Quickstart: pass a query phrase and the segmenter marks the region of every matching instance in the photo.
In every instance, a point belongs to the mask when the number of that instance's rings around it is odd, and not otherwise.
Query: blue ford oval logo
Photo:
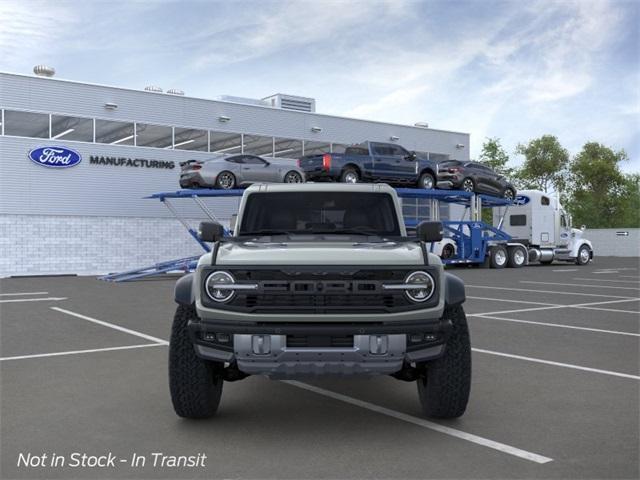
[[[39,165],[52,168],[67,168],[72,167],[80,163],[82,159],[81,155],[75,151],[64,147],[53,146],[39,147],[32,150],[27,154],[30,160]]]
[[[513,202],[514,205],[519,206],[529,203],[530,199],[528,196],[522,195],[517,195],[514,201]]]

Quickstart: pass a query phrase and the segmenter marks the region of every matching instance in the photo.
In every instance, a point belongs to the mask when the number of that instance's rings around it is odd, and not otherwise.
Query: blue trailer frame
[[[485,262],[491,245],[510,241],[511,237],[500,229],[487,224],[479,219],[479,210],[483,207],[509,206],[511,202],[502,198],[462,191],[446,190],[425,190],[406,188],[396,188],[399,198],[422,199],[431,200],[432,213],[438,211],[438,202],[445,202],[464,206],[470,212],[470,220],[448,221],[443,222],[444,229],[456,243],[456,257],[442,260],[446,264],[480,264]],[[211,250],[210,246],[199,238],[198,232],[184,219],[172,205],[173,199],[192,199],[211,220],[218,221],[214,213],[202,202],[201,198],[220,197],[241,197],[245,189],[220,190],[210,189],[187,189],[170,192],[159,192],[143,198],[160,200],[183,225],[190,235],[203,249],[205,253]],[[118,282],[135,280],[161,274],[177,271],[189,272],[195,269],[199,255],[158,263],[150,266],[102,276],[102,280]],[[407,228],[415,228],[421,219],[405,220]],[[430,248],[433,252],[433,243]],[[227,236],[231,232],[226,231]]]

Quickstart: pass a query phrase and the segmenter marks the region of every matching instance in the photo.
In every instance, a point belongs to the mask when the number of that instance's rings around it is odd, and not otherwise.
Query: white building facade
[[[314,99],[279,95],[256,101],[241,99],[210,100],[154,91],[134,90],[33,76],[0,73],[0,275],[98,274],[124,270],[201,253],[201,248],[160,202],[143,198],[153,193],[178,190],[179,162],[191,159],[205,160],[215,155],[245,153],[295,159],[307,154],[344,151],[345,146],[366,140],[396,143],[439,160],[450,158],[465,160],[469,159],[469,134],[316,114]],[[49,168],[30,160],[29,152],[47,148],[75,151],[79,160],[73,167]],[[237,199],[210,199],[208,204],[224,223],[237,208]],[[186,201],[176,204],[182,214],[195,224],[202,218],[199,211]]]

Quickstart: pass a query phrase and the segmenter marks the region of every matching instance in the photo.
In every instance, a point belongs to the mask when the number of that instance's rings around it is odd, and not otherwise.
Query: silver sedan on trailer
[[[181,168],[180,183],[180,188],[210,188],[229,189],[242,187],[255,183],[269,182],[278,183],[300,183],[305,181],[304,173],[293,159],[273,158],[266,159],[255,155],[241,154],[242,155],[222,156],[206,161],[192,160],[180,163]]]

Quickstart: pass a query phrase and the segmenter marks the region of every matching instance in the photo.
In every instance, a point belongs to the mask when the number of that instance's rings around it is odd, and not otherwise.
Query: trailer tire
[[[424,372],[417,380],[418,393],[423,412],[427,417],[442,418],[454,418],[459,417],[465,412],[469,397],[471,382],[471,350],[469,333],[466,318],[461,304],[447,307],[443,314],[443,318],[451,320],[453,329],[451,335],[447,341],[443,355],[437,359],[423,363]]]
[[[526,264],[527,256],[527,251],[522,247],[516,246],[508,247],[508,262],[507,266],[510,268],[520,268]]]
[[[345,183],[357,183],[360,181],[360,177],[358,171],[351,167],[346,167],[342,172],[340,178],[340,182]]]
[[[206,361],[197,356],[187,330],[188,322],[193,319],[198,319],[194,305],[178,305],[174,318],[169,347],[169,384],[172,403],[176,414],[181,417],[194,419],[212,417],[218,409],[223,387],[222,369],[225,365],[221,362]]]
[[[508,259],[508,255],[507,250],[504,246],[500,245],[496,245],[490,248],[490,260],[489,260],[491,268],[499,269],[503,268],[507,265]]]
[[[584,265],[588,264],[591,259],[591,251],[588,245],[584,244],[578,249],[578,254],[576,258],[576,264],[579,265]]]
[[[420,177],[418,183],[418,188],[428,190],[433,190],[436,186],[436,181],[434,175],[428,172],[424,172]]]

